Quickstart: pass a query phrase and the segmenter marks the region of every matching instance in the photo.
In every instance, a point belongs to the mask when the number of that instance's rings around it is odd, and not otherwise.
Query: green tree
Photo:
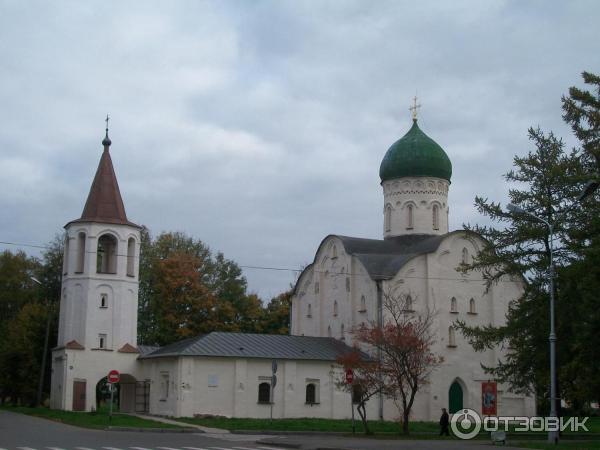
[[[290,326],[290,305],[293,292],[291,289],[273,298],[264,309],[264,313],[261,326],[259,331],[268,334],[289,334]]]

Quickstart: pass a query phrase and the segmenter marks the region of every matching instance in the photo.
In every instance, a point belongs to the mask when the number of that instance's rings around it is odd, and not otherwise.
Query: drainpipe
[[[377,322],[379,327],[383,326],[383,298],[382,280],[376,280],[377,296]],[[383,393],[381,391],[379,394],[379,419],[382,420],[384,419],[383,409],[384,405]],[[378,349],[377,354],[378,359],[381,361],[381,351],[382,350]]]

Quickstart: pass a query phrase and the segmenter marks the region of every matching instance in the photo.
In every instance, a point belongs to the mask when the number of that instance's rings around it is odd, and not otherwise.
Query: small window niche
[[[366,299],[364,295],[362,295],[360,301],[360,303],[359,312],[363,313],[367,312],[366,303]]]
[[[170,379],[169,372],[161,372],[160,375],[160,401],[165,402],[168,400],[169,394],[169,389]]]
[[[387,204],[385,208],[384,217],[384,223],[386,233],[391,231],[391,221],[392,209],[391,205]]]
[[[77,238],[77,257],[76,262],[75,273],[80,274],[84,272],[85,268],[86,243],[86,234],[83,232],[79,232]]]
[[[335,302],[334,300],[333,311],[333,316],[336,317],[338,316],[338,304],[337,299]]]
[[[108,307],[108,294],[104,293],[103,293],[101,294],[100,295],[100,303],[99,307],[103,309],[109,308]]]
[[[67,275],[69,271],[69,254],[70,250],[69,239],[68,234],[65,238],[64,243],[64,252],[63,271],[63,275]]]
[[[453,326],[450,326],[448,332],[448,347],[454,348],[455,346],[456,348],[456,339],[455,330]]]
[[[433,229],[435,230],[439,230],[439,206],[436,204],[434,204],[432,210],[432,221]]]
[[[312,307],[310,303],[308,303],[307,308],[307,312],[306,317],[311,318],[312,316]]]
[[[407,295],[405,299],[404,310],[405,313],[409,313],[414,312],[413,305],[413,301],[411,295]]]
[[[457,301],[455,297],[452,297],[450,301],[450,312],[456,314],[458,314],[457,303]]]
[[[261,404],[270,404],[271,400],[271,385],[269,382],[265,381],[261,381],[258,386],[258,403]]]
[[[105,334],[99,334],[98,337],[98,348],[101,349],[106,349],[107,347],[107,335]]]
[[[97,273],[112,274],[116,274],[117,270],[117,239],[113,236],[109,234],[104,234],[98,238],[97,255]]]
[[[315,282],[314,287],[314,292],[315,294],[319,294],[319,282]]]
[[[315,379],[306,379],[305,396],[305,403],[311,406],[320,404],[320,400],[319,396],[320,392],[319,385],[319,380]]]
[[[414,228],[414,206],[410,203],[407,207],[406,228],[410,230]]]
[[[476,315],[477,314],[476,307],[476,303],[474,299],[475,298],[471,298],[469,302],[469,311],[468,313],[472,315]]]
[[[351,285],[350,278],[348,277],[346,277],[345,283],[346,287],[346,291],[349,292],[351,291]]]
[[[345,325],[342,323],[340,327],[340,339],[341,341],[345,341]]]
[[[469,253],[467,248],[463,248],[462,250],[461,261],[462,264],[467,265],[469,262]]]

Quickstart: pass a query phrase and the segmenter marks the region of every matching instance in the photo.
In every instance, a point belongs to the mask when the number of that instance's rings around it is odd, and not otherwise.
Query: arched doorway
[[[450,414],[456,413],[463,408],[463,389],[460,383],[456,379],[451,385],[449,391],[449,407],[448,409]]]
[[[123,412],[130,413],[137,412],[141,413],[149,411],[149,388],[150,386],[148,381],[137,381],[135,377],[129,374],[120,374],[120,382],[114,384],[113,403],[113,412]],[[96,410],[109,410],[110,400],[110,387],[105,376],[97,383],[96,390]]]

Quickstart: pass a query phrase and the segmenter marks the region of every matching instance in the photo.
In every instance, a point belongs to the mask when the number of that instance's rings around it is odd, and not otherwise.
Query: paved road
[[[302,449],[339,448],[358,450],[445,449],[471,449],[476,450],[483,449],[492,450],[488,443],[452,440],[434,441],[377,440],[373,439],[320,436],[262,436],[250,435],[197,433],[165,433],[109,431],[84,429],[29,416],[4,411],[0,411],[0,450],[290,450],[276,443],[296,443],[302,445]],[[265,438],[275,444],[271,445],[260,442]],[[512,447],[503,447],[507,450]]]

